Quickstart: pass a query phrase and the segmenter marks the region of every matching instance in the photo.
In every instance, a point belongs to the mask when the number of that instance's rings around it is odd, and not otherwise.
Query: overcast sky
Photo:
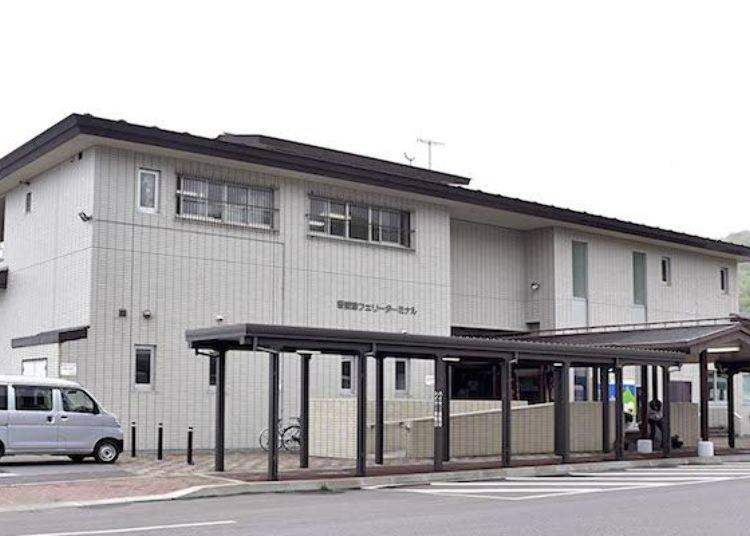
[[[474,188],[716,238],[750,226],[750,2],[573,1],[443,2],[360,2],[154,2],[66,2],[3,2],[0,36],[0,154],[6,153],[74,111],[208,136],[224,132],[263,133],[403,162],[404,151],[417,157],[415,164],[426,166],[426,150],[414,142],[420,136],[446,143],[434,151],[433,168],[470,176]]]

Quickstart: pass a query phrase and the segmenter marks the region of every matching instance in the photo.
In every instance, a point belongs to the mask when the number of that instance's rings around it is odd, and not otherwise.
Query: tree
[[[740,312],[750,313],[750,262],[740,264],[738,274],[739,284]],[[726,241],[744,245],[750,247],[750,230],[730,234],[726,239]]]

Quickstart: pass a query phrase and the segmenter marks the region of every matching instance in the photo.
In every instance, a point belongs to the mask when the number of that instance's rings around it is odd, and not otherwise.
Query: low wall
[[[432,403],[424,400],[404,400],[384,401],[384,454],[388,457],[431,458],[434,451],[434,421],[432,417]],[[450,436],[452,457],[495,456],[500,454],[502,434],[500,401],[451,401]],[[310,455],[315,456],[341,458],[354,458],[356,449],[356,399],[317,399],[310,402]],[[524,402],[513,402],[511,449],[514,454],[540,454],[554,452],[554,403],[528,405]],[[571,422],[570,439],[572,452],[590,452],[602,450],[601,402],[570,402]],[[696,446],[699,433],[698,405],[690,403],[673,403],[671,410],[672,435],[678,434],[687,446]],[[368,403],[367,449],[369,454],[374,453],[374,403]],[[614,404],[610,404],[611,441],[614,441]]]

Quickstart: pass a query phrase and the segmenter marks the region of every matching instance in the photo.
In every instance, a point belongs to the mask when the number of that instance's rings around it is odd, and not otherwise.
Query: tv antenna
[[[416,156],[410,156],[408,153],[404,152],[403,155],[404,157],[408,162],[410,166],[414,166],[413,165],[414,160],[415,162]]]
[[[442,142],[436,141],[436,140],[417,138],[417,142],[427,145],[428,153],[428,169],[432,169],[432,150],[433,146],[441,146],[446,145]]]

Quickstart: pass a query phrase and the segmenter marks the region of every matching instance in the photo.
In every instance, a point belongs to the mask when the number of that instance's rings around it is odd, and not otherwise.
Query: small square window
[[[720,287],[722,292],[726,294],[729,292],[729,269],[723,266],[720,270]]]
[[[216,382],[217,376],[217,357],[209,357],[209,386],[216,386],[217,380]]]
[[[32,209],[32,191],[31,193],[30,191],[26,193],[25,198],[25,212],[27,213],[31,213]]]
[[[667,285],[671,285],[672,279],[671,262],[671,258],[666,256],[661,258],[661,280],[663,284]]]
[[[407,362],[404,360],[397,360],[395,363],[395,391],[400,392],[406,392],[408,383],[407,380]]]
[[[155,347],[151,346],[136,346],[135,351],[135,376],[134,381],[137,386],[148,386],[153,384],[153,372]]]
[[[345,392],[350,394],[352,392],[353,378],[353,361],[348,358],[341,361],[341,369],[340,386],[341,390]]]
[[[160,172],[155,170],[143,169],[139,169],[138,174],[138,206],[141,211],[150,213],[154,213],[158,212],[159,182]]]

